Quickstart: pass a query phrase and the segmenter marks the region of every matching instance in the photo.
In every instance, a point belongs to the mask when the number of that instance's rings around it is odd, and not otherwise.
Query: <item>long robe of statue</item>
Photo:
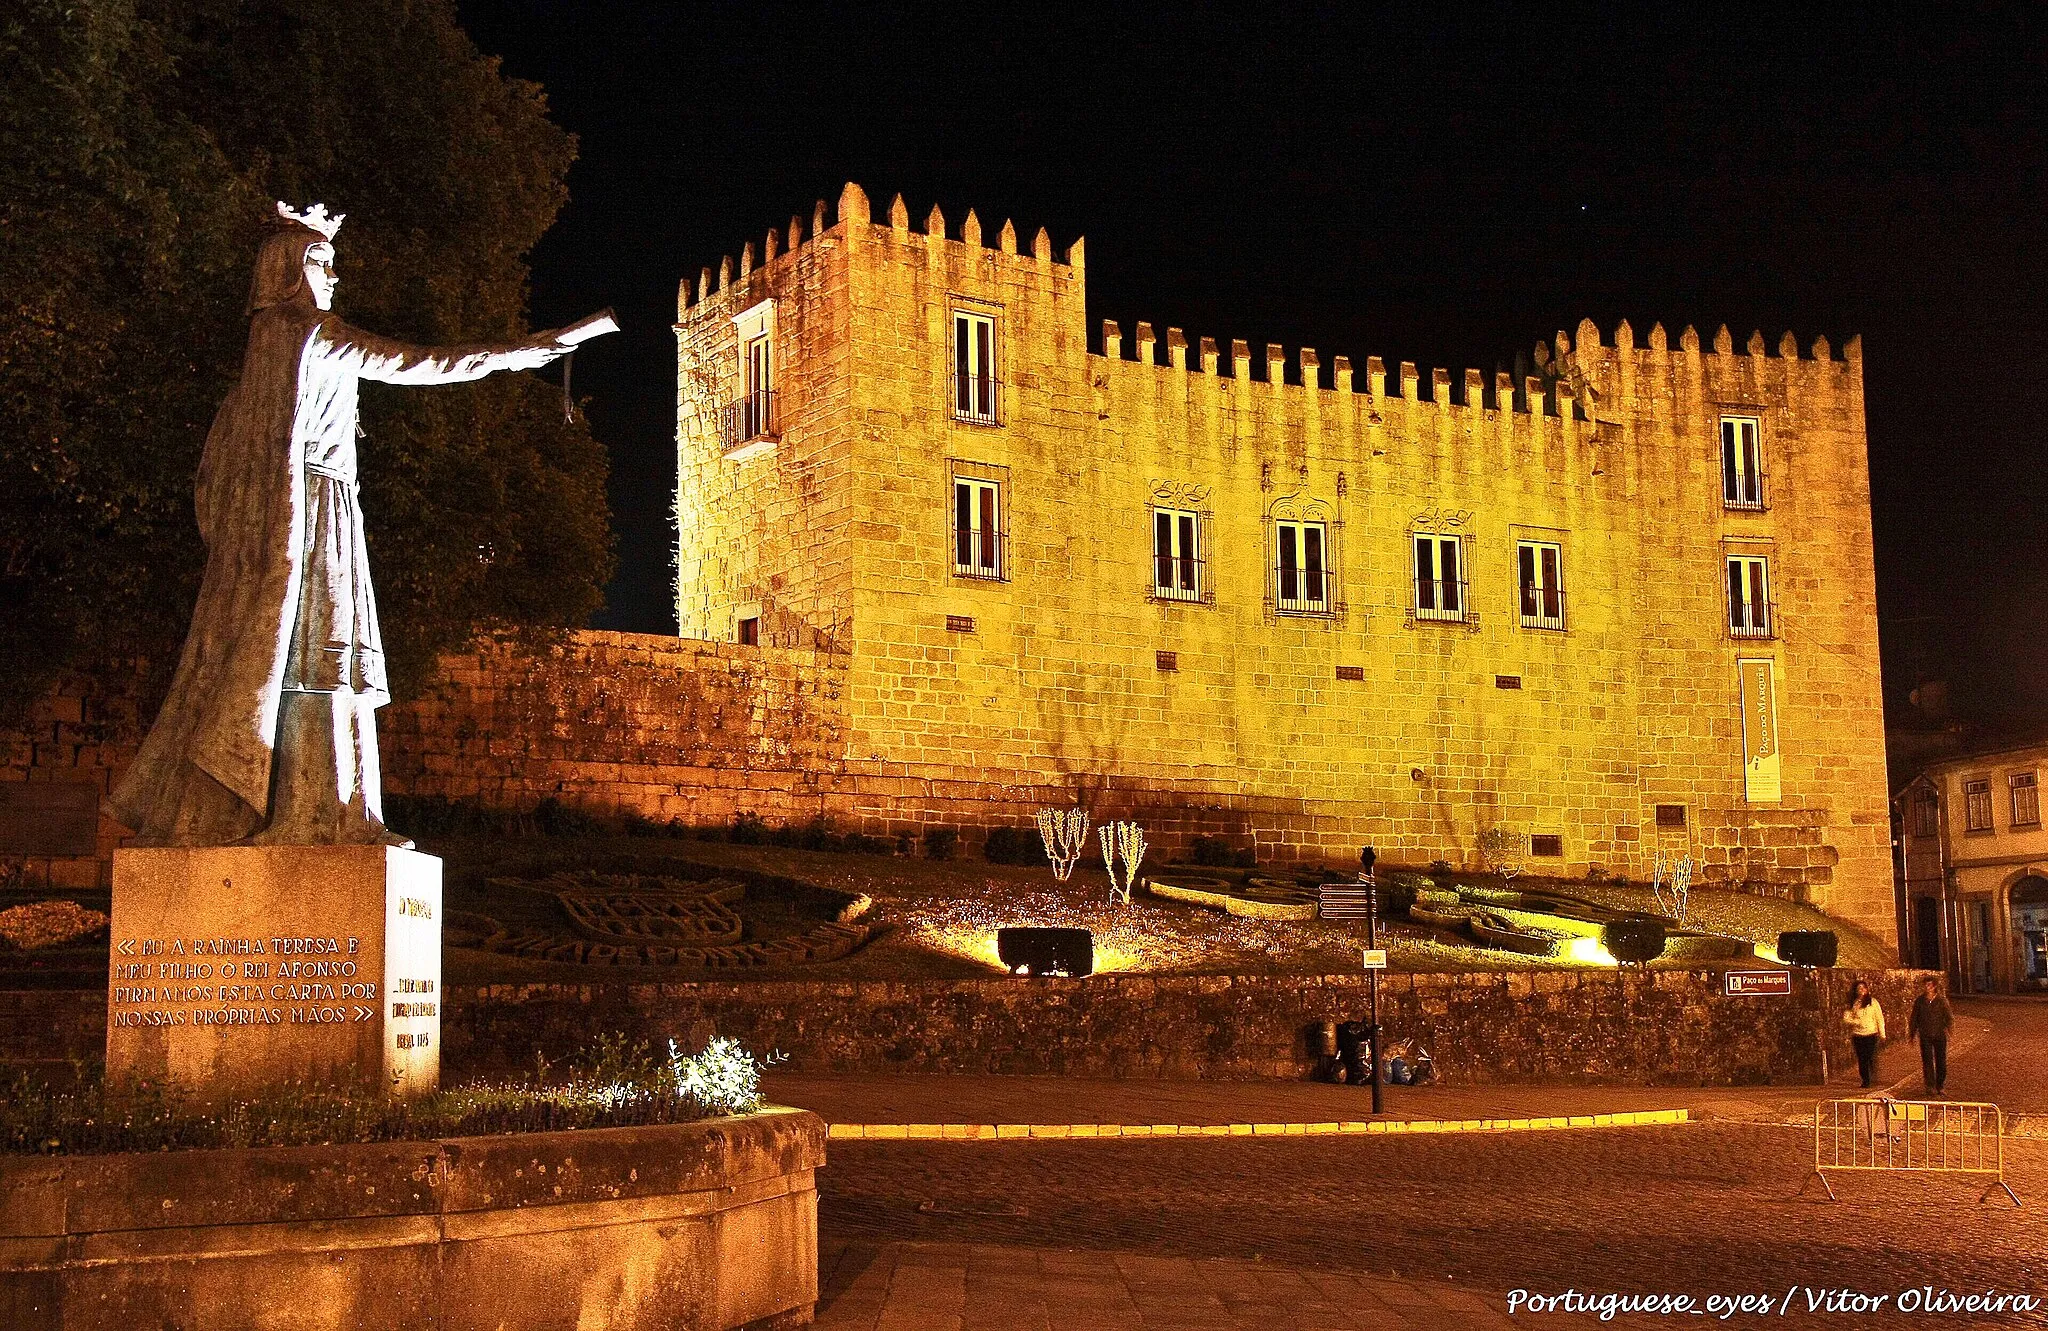
[[[329,312],[334,287],[332,235],[341,222],[318,207],[297,215],[279,204],[281,226],[260,249],[249,302],[251,327],[242,376],[223,402],[207,437],[196,486],[197,519],[209,555],[190,630],[165,704],[111,803],[140,845],[409,843],[383,826],[374,713],[390,696],[357,494],[358,383],[431,384],[474,380],[497,370],[535,368],[571,350],[548,334],[515,346],[430,348],[410,345],[355,329]]]

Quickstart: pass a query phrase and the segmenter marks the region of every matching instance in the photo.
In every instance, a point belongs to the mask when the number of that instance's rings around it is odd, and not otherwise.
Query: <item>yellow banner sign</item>
[[[1738,660],[1743,721],[1745,797],[1751,803],[1776,803],[1782,798],[1780,757],[1774,687],[1774,661],[1767,658]]]

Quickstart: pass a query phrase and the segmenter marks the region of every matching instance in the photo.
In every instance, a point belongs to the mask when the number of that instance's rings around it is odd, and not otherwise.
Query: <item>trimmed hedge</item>
[[[1786,964],[1810,967],[1831,967],[1837,964],[1838,948],[1838,936],[1832,931],[1799,930],[1782,932],[1779,936],[1776,950],[1781,961]]]
[[[1620,918],[1608,922],[1601,929],[1602,946],[1622,964],[1646,964],[1662,955],[1666,945],[1666,932],[1661,921],[1646,916]]]

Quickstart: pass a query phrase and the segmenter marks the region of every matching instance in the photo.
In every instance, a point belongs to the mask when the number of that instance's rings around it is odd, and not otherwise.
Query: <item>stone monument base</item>
[[[442,877],[437,857],[384,846],[260,846],[248,847],[123,849],[115,852],[107,1036],[107,1077],[176,1083],[207,1097],[250,1092],[285,1081],[353,1082],[403,1096],[431,1092],[439,1085]]]

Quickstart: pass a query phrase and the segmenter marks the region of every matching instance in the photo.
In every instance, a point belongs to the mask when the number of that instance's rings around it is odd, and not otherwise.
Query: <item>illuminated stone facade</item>
[[[1704,881],[1800,893],[1890,939],[1893,927],[1860,348],[1731,342],[1580,326],[1528,381],[1284,355],[1107,324],[1091,349],[1080,242],[1057,259],[1044,232],[1021,248],[1008,224],[990,244],[973,214],[950,232],[936,209],[918,233],[899,199],[882,222],[850,185],[829,228],[823,208],[689,284],[679,305],[677,612],[683,635],[829,665],[837,740],[817,808],[875,829],[1017,821],[1064,793],[1177,836],[1215,830],[1279,857],[1346,856],[1370,842],[1391,862],[1475,861],[1479,833],[1496,824],[1533,837],[1530,871],[1647,875],[1655,849],[1697,855]]]
[[[2048,768],[2048,743],[1952,759],[1929,767],[1905,787],[1896,800],[1900,841],[1899,903],[1906,954],[1925,969],[1945,969],[1956,992],[2048,992],[2048,832],[2042,825],[2040,787]]]

